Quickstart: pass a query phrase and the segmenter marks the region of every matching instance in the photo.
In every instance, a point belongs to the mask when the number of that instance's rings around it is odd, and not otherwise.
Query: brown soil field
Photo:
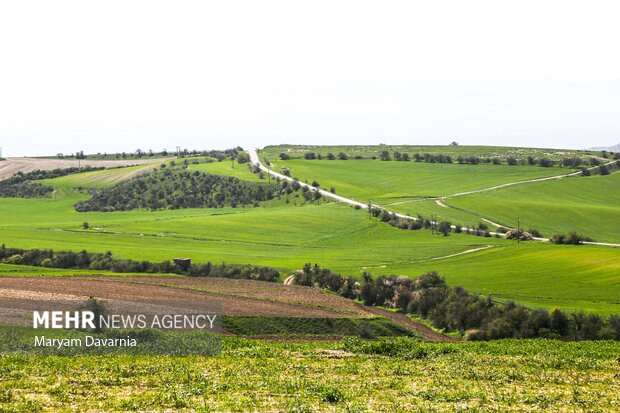
[[[4,161],[0,161],[0,180],[8,178],[19,172],[30,172],[34,170],[49,170],[59,168],[63,169],[78,166],[78,160],[60,159],[28,158],[8,158]],[[102,167],[111,168],[125,166],[141,165],[164,162],[173,158],[157,159],[148,158],[149,159],[119,160],[80,160],[80,166]]]
[[[8,300],[13,301],[10,306],[27,309],[29,301],[39,304],[43,301],[66,301],[85,300],[91,297],[118,304],[123,303],[123,308],[168,303],[172,307],[178,307],[182,302],[183,309],[195,302],[195,309],[203,309],[205,302],[219,303],[223,315],[242,316],[348,318],[371,317],[375,316],[349,300],[310,287],[292,286],[258,281],[164,276],[119,277],[104,276],[91,276],[87,277],[0,277],[0,311],[8,305],[1,305]]]

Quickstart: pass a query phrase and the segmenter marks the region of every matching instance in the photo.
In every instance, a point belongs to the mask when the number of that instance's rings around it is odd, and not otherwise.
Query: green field
[[[498,411],[616,411],[620,403],[620,385],[619,344],[612,342],[591,342],[571,343],[541,340],[506,340],[484,343],[428,344],[409,339],[393,341],[365,342],[350,339],[342,343],[280,343],[224,338],[222,354],[213,357],[129,356],[80,356],[76,357],[12,355],[0,356],[0,410],[13,412],[54,411],[279,411],[296,412],[329,411],[365,412]]]
[[[291,176],[296,177],[301,181],[318,181],[321,187],[329,189],[333,186],[338,194],[364,202],[398,198],[403,200],[414,197],[433,197],[446,196],[461,192],[487,188],[505,183],[517,181],[564,174],[573,171],[565,168],[546,168],[531,166],[441,164],[371,160],[350,160],[344,161],[332,160],[289,160],[287,161],[273,161],[275,171],[284,166],[291,170]]]
[[[434,236],[428,231],[402,231],[368,218],[366,213],[335,203],[305,204],[298,198],[292,198],[289,204],[277,199],[263,204],[257,208],[187,209],[180,210],[76,213],[72,208],[75,202],[88,196],[73,190],[70,186],[103,186],[111,184],[109,174],[99,174],[100,180],[93,180],[91,172],[47,181],[51,185],[60,180],[55,199],[0,199],[0,241],[11,247],[104,252],[110,250],[119,258],[160,261],[180,256],[192,258],[195,262],[235,263],[273,266],[286,272],[299,269],[308,261],[345,274],[360,275],[364,270],[377,274],[401,274],[416,276],[430,270],[439,270],[452,285],[462,285],[474,292],[489,294],[499,300],[513,299],[533,307],[581,309],[607,314],[620,312],[620,284],[617,279],[620,269],[617,249],[594,247],[581,248],[534,244],[516,244],[508,240],[453,234],[448,237]],[[243,165],[221,162],[189,166],[214,173],[229,174],[233,169],[239,178],[259,179]],[[491,245],[492,249],[446,258],[440,258]],[[443,167],[439,165],[417,164],[412,167]],[[527,171],[546,172],[544,168],[531,167]],[[350,165],[354,163],[333,161],[332,164]],[[9,274],[16,269],[1,265]],[[124,171],[119,169],[108,173],[121,175]],[[81,229],[86,220],[92,229]],[[484,165],[487,170],[504,167]],[[374,160],[377,165],[391,164]]]
[[[113,185],[130,178],[140,173],[146,173],[160,164],[151,164],[145,165],[117,168],[86,172],[79,174],[72,174],[57,178],[52,179],[40,180],[39,182],[43,184],[52,186],[56,188],[74,188],[78,187],[91,188],[99,188]]]
[[[601,242],[620,243],[620,173],[616,172],[606,176],[574,177],[556,181],[537,182],[505,188],[487,192],[447,199],[444,203],[470,211],[499,223],[514,225],[515,217],[520,217],[524,228],[536,228],[549,237],[556,232],[564,233],[573,230],[583,233]]]

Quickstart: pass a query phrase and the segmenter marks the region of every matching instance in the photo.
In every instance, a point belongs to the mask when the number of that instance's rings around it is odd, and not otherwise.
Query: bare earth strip
[[[197,310],[204,308],[204,302],[220,303],[222,315],[233,316],[293,317],[306,318],[368,318],[383,316],[431,341],[452,341],[451,337],[446,337],[421,324],[410,319],[404,315],[368,306],[310,287],[249,280],[239,280],[216,278],[194,278],[171,276],[140,276],[134,277],[100,276],[74,277],[0,277],[0,322],[24,317],[44,301],[81,301],[93,297],[108,303],[116,309],[134,309],[163,304],[172,309],[181,304],[185,310],[194,304]]]
[[[77,160],[57,159],[27,158],[7,158],[7,160],[0,162],[0,180],[8,178],[19,172],[27,173],[36,170],[50,170],[59,168],[64,169],[78,166]],[[147,158],[143,159],[121,160],[80,160],[79,165],[82,166],[101,167],[110,168],[126,166],[141,165],[164,162],[173,158],[158,159]]]

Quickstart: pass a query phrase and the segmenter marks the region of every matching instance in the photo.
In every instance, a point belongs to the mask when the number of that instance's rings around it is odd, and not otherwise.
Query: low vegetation
[[[0,262],[7,264],[16,265],[38,266],[51,268],[74,269],[105,270],[120,273],[136,273],[181,274],[196,277],[216,277],[240,279],[248,279],[266,281],[277,281],[280,276],[280,272],[272,268],[249,265],[222,264],[216,265],[209,262],[197,264],[186,264],[182,262],[164,261],[156,263],[145,261],[138,261],[114,258],[109,251],[103,254],[97,253],[90,253],[84,249],[80,253],[70,252],[59,252],[51,250],[6,248],[3,243],[0,247]]]
[[[620,344],[613,342],[586,342],[574,343],[551,340],[505,340],[487,343],[480,342],[429,344],[410,339],[368,341],[350,338],[343,343],[307,342],[297,343],[223,338],[221,354],[212,357],[136,356],[86,356],[76,357],[20,355],[6,355],[0,358],[0,410],[15,412],[128,411],[275,411],[298,412],[331,411],[367,412],[458,411],[616,411],[618,404],[620,365],[617,360]]]
[[[560,338],[570,340],[594,340],[605,339],[620,340],[620,316],[613,315],[607,318],[594,314],[575,313],[567,314],[558,309],[549,311],[541,309],[532,311],[513,302],[501,304],[495,302],[489,297],[484,297],[470,293],[462,287],[449,287],[443,278],[433,271],[414,279],[409,277],[383,276],[374,279],[369,273],[365,273],[361,284],[352,278],[339,275],[317,265],[306,264],[303,271],[296,273],[294,280],[296,284],[320,287],[337,293],[347,298],[361,299],[366,305],[374,305],[394,308],[404,312],[419,315],[432,321],[434,326],[449,332],[459,332],[471,340],[484,340],[508,338]]]

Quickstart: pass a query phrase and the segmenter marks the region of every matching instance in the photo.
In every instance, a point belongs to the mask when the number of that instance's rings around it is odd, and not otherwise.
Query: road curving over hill
[[[314,187],[306,183],[298,181],[300,185],[308,188],[312,191],[317,191],[323,196],[344,203],[354,206],[358,206],[362,209],[366,209],[374,207],[384,209],[399,218],[417,221],[419,218],[395,212],[378,205],[364,203],[332,193],[326,190]],[[514,185],[556,179],[561,179],[572,176],[577,176],[583,172],[578,171],[572,173],[559,175],[551,177],[540,178],[503,184],[488,188],[472,191],[454,194],[440,198],[440,201],[444,199],[459,196],[501,188]],[[251,162],[261,170],[275,177],[292,182],[296,179],[271,170],[261,162],[256,149],[249,149],[248,152],[250,156]],[[620,244],[611,243],[585,242],[582,244],[620,248]],[[535,241],[548,242],[549,238],[534,238]],[[489,232],[493,236],[498,235],[503,237],[504,234],[493,232]],[[616,161],[612,161],[604,165],[610,165]],[[599,167],[588,168],[592,170]],[[453,229],[457,226],[452,225]]]

